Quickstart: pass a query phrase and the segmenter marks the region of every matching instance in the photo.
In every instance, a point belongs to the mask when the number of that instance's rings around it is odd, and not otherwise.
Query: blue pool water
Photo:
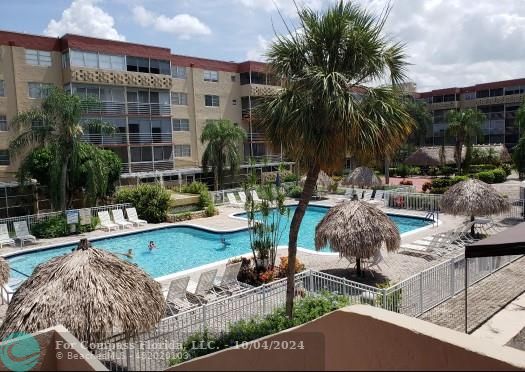
[[[178,226],[146,232],[142,232],[119,237],[110,238],[93,241],[93,246],[105,249],[114,253],[124,253],[133,248],[134,256],[130,261],[136,263],[153,277],[158,277],[210,263],[249,252],[249,237],[247,231],[220,234],[209,232],[195,228]],[[24,279],[23,273],[29,276],[37,265],[59,255],[70,253],[73,245],[22,254],[8,259],[10,267],[14,269],[11,273],[12,277]],[[309,249],[314,249],[314,241],[315,227],[329,209],[316,206],[310,206],[305,215],[299,232],[298,246]],[[428,225],[430,221],[419,218],[405,217],[390,215],[389,217],[396,223],[401,234]],[[279,245],[286,245],[288,241],[287,226]],[[148,250],[148,243],[153,240],[158,248],[150,252]],[[285,221],[288,226],[295,208],[290,206],[290,219]],[[223,236],[230,245],[225,247],[220,241]],[[327,247],[323,251],[330,251]]]

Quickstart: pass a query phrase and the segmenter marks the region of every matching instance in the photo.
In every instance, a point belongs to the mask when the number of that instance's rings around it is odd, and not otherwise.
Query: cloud
[[[202,35],[211,35],[211,29],[197,18],[188,14],[179,14],[170,18],[162,14],[158,15],[148,10],[141,6],[135,6],[132,11],[134,20],[142,27],[152,27],[157,31],[176,34],[181,39],[188,39],[193,36]]]
[[[59,20],[52,19],[48,24],[47,28],[44,30],[44,34],[50,36],[60,36],[67,33],[71,33],[102,38],[124,41],[125,37],[118,32],[114,26],[114,18],[96,5],[101,0],[74,0],[68,8],[64,10]]]
[[[294,5],[294,0],[235,0],[239,3],[249,8],[256,10],[263,10],[267,12],[277,11],[275,10],[279,9],[285,16],[296,16],[297,14],[296,3],[298,8],[308,7],[314,10],[320,10],[324,4],[330,3],[332,0],[296,0]]]
[[[247,51],[246,56],[247,60],[260,61],[264,62],[265,58],[264,59],[264,55],[267,50],[269,46],[271,41],[265,39],[262,35],[258,35],[257,38],[257,42],[255,46]]]

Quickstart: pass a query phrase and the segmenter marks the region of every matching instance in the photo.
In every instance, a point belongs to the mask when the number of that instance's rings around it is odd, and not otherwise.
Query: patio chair
[[[239,282],[237,278],[239,272],[242,264],[242,262],[236,262],[227,264],[224,272],[222,277],[218,278],[217,279],[214,284],[217,289],[221,291],[227,292],[228,294],[232,294],[251,287],[246,284]]]
[[[216,292],[214,290],[214,283],[217,273],[217,269],[212,269],[201,273],[197,284],[191,281],[188,285],[187,294],[189,298],[195,301],[200,304],[206,303],[212,300],[219,298],[221,296]]]
[[[167,307],[171,314],[187,310],[197,306],[197,304],[190,301],[187,297],[187,287],[190,280],[190,276],[186,276],[171,280],[168,291],[166,298]]]
[[[110,212],[112,212],[114,223],[124,228],[132,227],[133,223],[126,220],[124,217],[122,209],[114,209]]]
[[[119,225],[113,222],[110,216],[108,211],[100,211],[97,213],[100,221],[100,225],[101,227],[106,229],[111,232],[111,229],[119,229]]]
[[[227,198],[230,206],[237,207],[242,207],[243,205],[243,203],[237,201],[234,194],[232,193],[226,193]]]
[[[131,208],[126,208],[126,212],[128,219],[128,221],[138,226],[142,225],[146,225],[149,223],[145,220],[139,219],[138,216],[135,206]]]
[[[381,270],[381,268],[379,264],[383,263],[387,264],[384,262],[384,258],[381,252],[381,250],[377,250],[373,257],[371,261],[365,261],[365,270],[368,270],[372,276],[373,277],[375,277],[371,269],[374,267],[379,268],[377,269]]]
[[[28,229],[27,222],[25,221],[15,221],[13,223],[15,231],[15,239],[21,240],[20,241],[21,247],[23,246],[26,241],[35,243],[37,238],[33,235],[31,235]]]
[[[8,231],[7,224],[0,224],[0,248],[2,248],[4,244],[5,245],[16,245],[16,244],[15,240],[10,237]]]
[[[255,190],[251,190],[251,193],[253,201],[259,203],[263,201],[259,198],[259,197],[256,191]]]
[[[246,195],[243,191],[242,191],[238,193],[239,198],[243,204],[245,204],[247,200]]]

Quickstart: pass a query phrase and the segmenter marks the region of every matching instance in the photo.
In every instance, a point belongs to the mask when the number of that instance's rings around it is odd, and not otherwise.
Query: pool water
[[[230,233],[214,233],[191,227],[175,226],[167,228],[160,229],[93,241],[93,246],[117,253],[125,253],[131,248],[134,254],[133,259],[125,258],[141,267],[153,277],[159,277],[250,252],[249,237],[247,230]],[[50,249],[22,254],[7,259],[11,269],[11,277],[17,279],[25,279],[24,275],[30,275],[37,265],[59,255],[70,253],[74,245],[69,245]],[[315,228],[329,208],[310,206],[305,214],[299,233],[298,246],[308,249],[314,249],[314,242]],[[396,223],[401,234],[419,228],[426,226],[431,222],[420,218],[391,215],[389,217]],[[289,207],[290,213],[289,219],[284,218],[281,222],[286,224],[285,230],[280,241],[280,245],[286,245],[288,241],[288,229],[295,207]],[[154,241],[157,248],[149,252],[148,247],[149,241]],[[230,244],[226,246],[221,243],[221,236]],[[322,250],[329,253],[329,247]]]

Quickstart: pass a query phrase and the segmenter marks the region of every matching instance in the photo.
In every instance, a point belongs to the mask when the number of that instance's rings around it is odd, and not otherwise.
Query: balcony
[[[131,115],[159,116],[171,116],[171,107],[169,104],[149,103],[135,103],[131,102],[127,104],[128,108],[128,114]]]
[[[116,133],[112,135],[94,134],[85,134],[82,136],[82,140],[88,143],[101,146],[111,146],[128,145],[127,138],[129,135],[129,144],[172,144],[172,132],[168,133]]]
[[[439,102],[430,104],[430,109],[433,110],[452,109],[459,107],[459,102],[457,101],[451,101],[449,102]]]
[[[251,132],[253,133],[248,133],[247,137],[249,141],[254,142],[265,142],[267,141],[263,133]]]
[[[512,95],[508,95],[491,97],[487,97],[481,98],[465,101],[461,101],[461,106],[462,108],[482,106],[486,105],[503,104],[513,104],[511,103],[520,104],[525,98],[525,94],[514,94]]]
[[[263,96],[272,95],[278,92],[282,88],[278,86],[269,85],[255,84],[248,84],[241,86],[241,96]]]
[[[102,70],[80,67],[71,67],[70,70],[64,70],[64,83],[74,82],[110,85],[160,89],[171,89],[172,84],[172,80],[171,76],[137,72],[122,71]]]
[[[86,111],[87,114],[114,115],[126,115],[126,110],[125,103],[117,102],[104,101],[94,104],[84,104],[83,107]]]
[[[172,160],[164,160],[160,161],[152,161],[142,162],[122,163],[122,173],[136,173],[158,171],[163,171],[170,170],[174,169],[174,164]]]

